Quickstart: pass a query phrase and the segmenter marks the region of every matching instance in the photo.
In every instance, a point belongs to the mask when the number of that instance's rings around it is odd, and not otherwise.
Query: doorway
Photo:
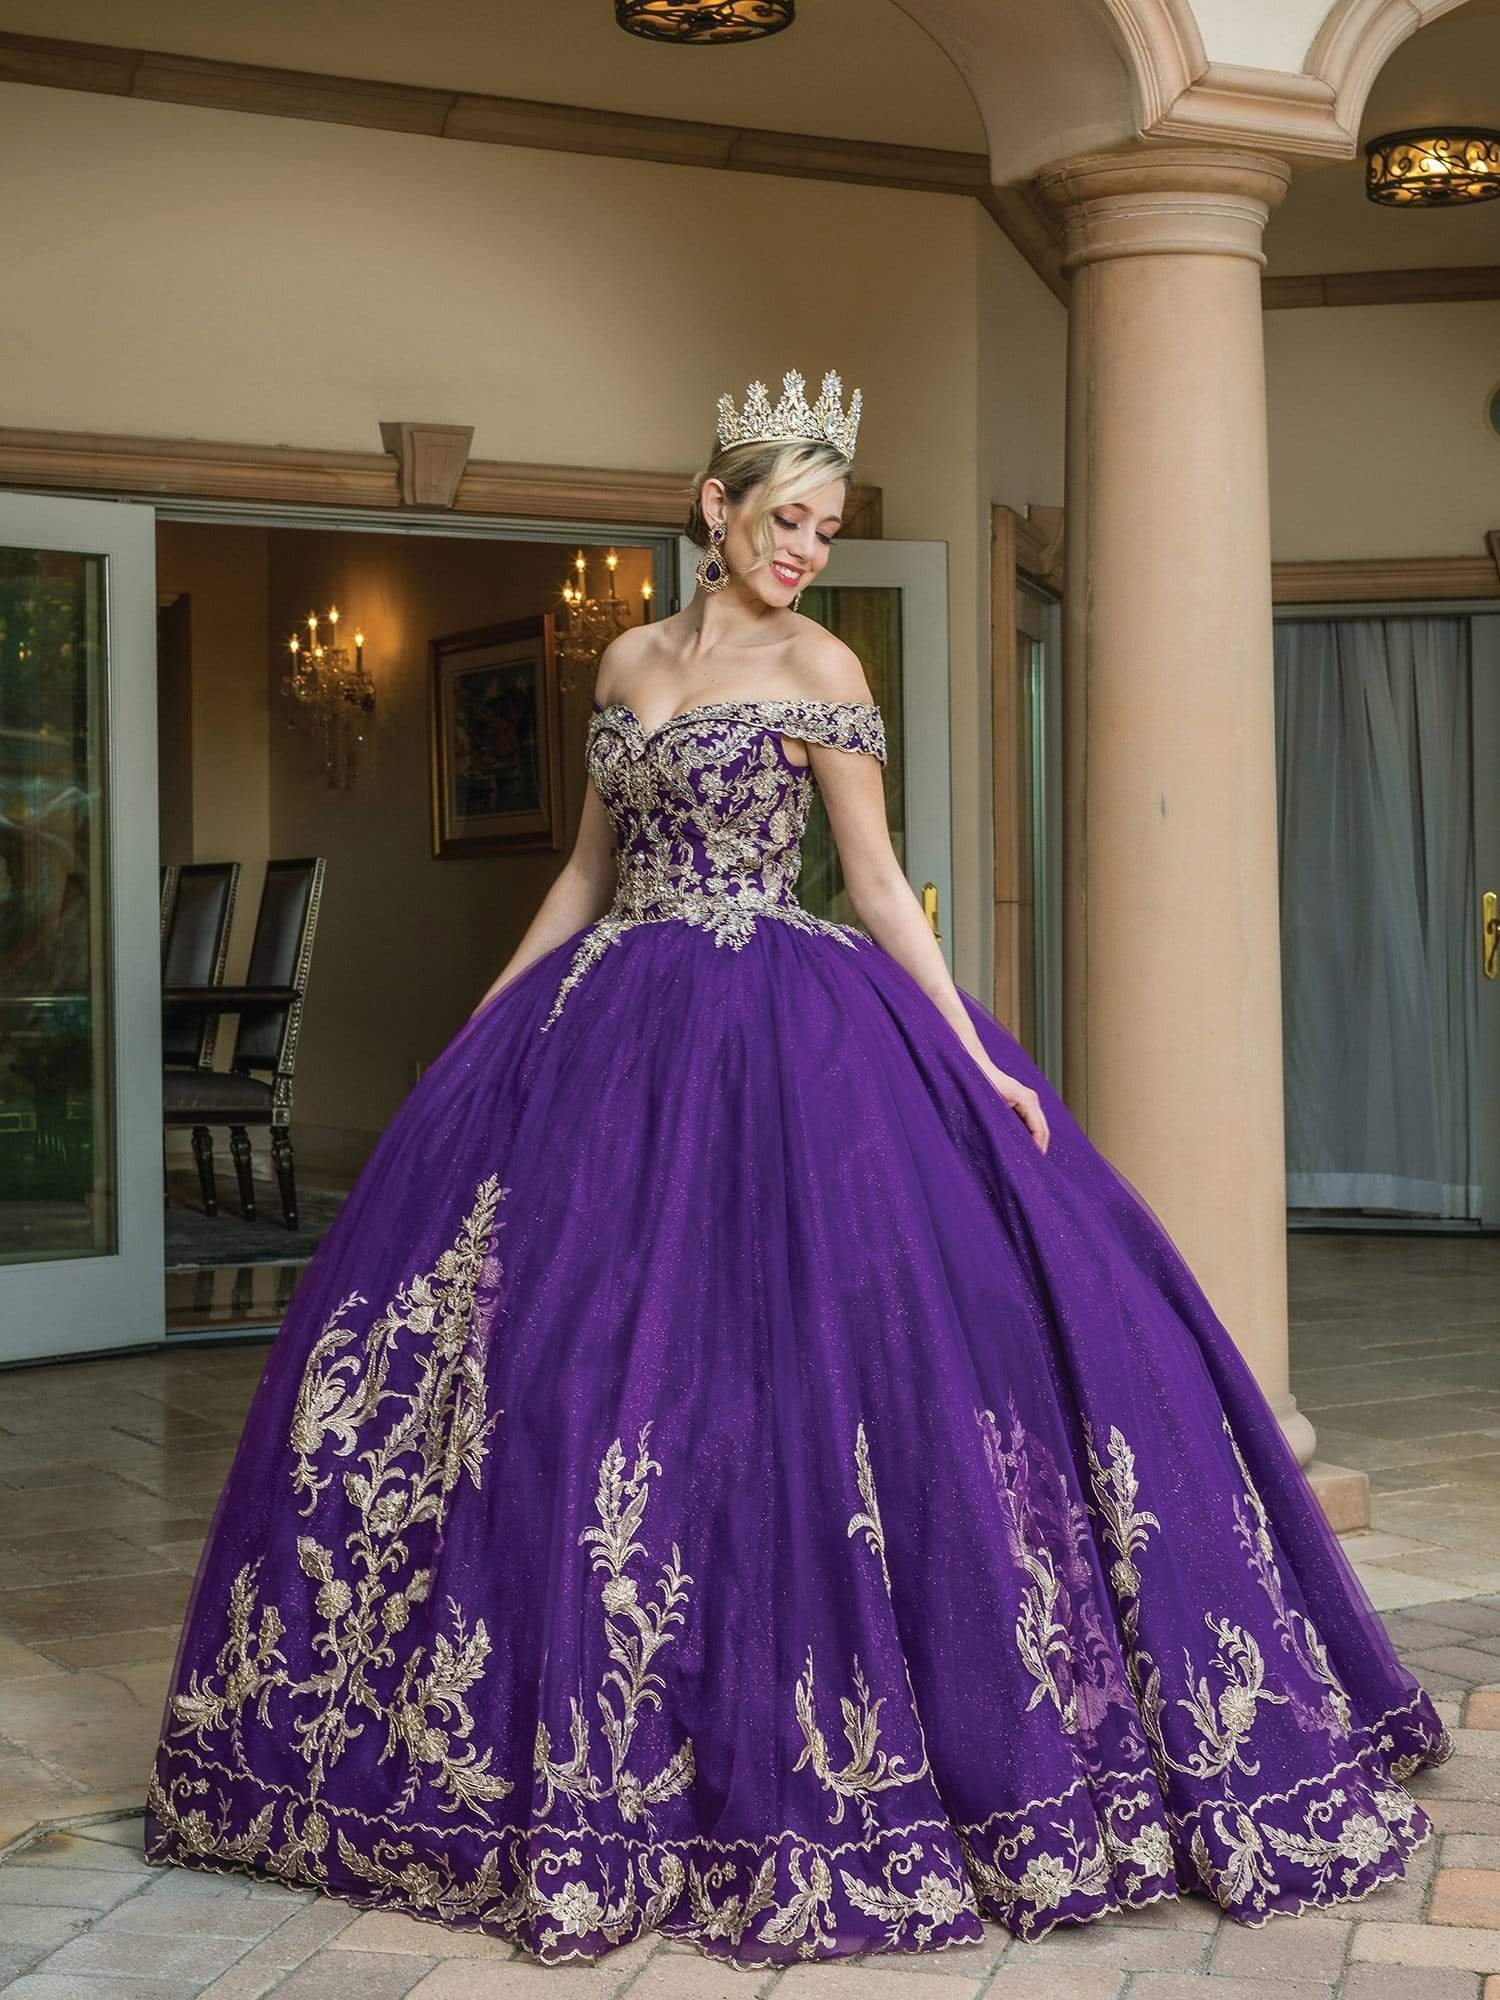
[[[439,837],[435,767],[436,649],[554,612],[584,557],[590,589],[676,609],[677,537],[654,527],[462,518],[206,501],[73,500],[16,492],[0,494],[0,548],[32,565],[68,610],[61,622],[34,587],[35,636],[71,717],[65,756],[38,686],[12,676],[0,760],[9,789],[49,750],[52,791],[74,801],[73,892],[13,907],[0,974],[15,1004],[0,1025],[0,1072],[16,1086],[2,1107],[10,1177],[0,1184],[0,1364],[174,1340],[268,1335],[389,1116],[468,1015],[566,856],[585,787],[582,753],[592,688],[587,671],[555,690],[557,797],[543,838],[510,844]],[[256,922],[271,873],[300,859],[324,869],[291,1090],[297,1217],[290,1229],[263,1131],[249,1134],[246,1181],[223,1128],[213,1133],[213,1205],[186,1124],[163,1131],[163,894],[190,868],[235,868],[236,895],[216,973],[227,987],[253,985]],[[899,590],[900,758],[892,804],[912,868],[947,892],[948,696],[945,547],[851,542],[838,559],[850,591]],[[376,702],[347,783],[329,781],[327,747],[285,692],[293,637],[338,609],[344,634],[357,625]],[[91,1005],[69,1031],[68,1060],[85,1063],[91,1090],[64,1089],[45,1062],[19,1060],[23,1042],[63,1044],[63,908],[87,933]],[[34,1128],[94,1121],[66,1186],[46,1182]],[[225,1006],[207,1065],[215,1090],[232,1086],[242,1016]],[[36,876],[37,817],[9,829],[15,878]],[[810,872],[809,895],[836,903],[840,888],[826,864]],[[13,577],[13,602],[28,601],[24,562]]]
[[[1293,1227],[1500,1228],[1500,1139],[1496,1062],[1500,1055],[1500,964],[1494,927],[1485,935],[1485,895],[1500,890],[1500,827],[1485,779],[1500,736],[1500,612],[1492,605],[1310,607],[1276,615],[1275,663],[1288,1205]]]

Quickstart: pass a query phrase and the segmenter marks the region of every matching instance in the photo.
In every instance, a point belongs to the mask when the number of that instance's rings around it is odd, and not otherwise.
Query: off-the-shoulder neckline
[[[603,704],[592,697],[594,713],[601,715],[617,710],[629,716],[647,741],[679,723],[697,717],[749,709],[795,710],[804,709],[868,711],[879,716],[879,703],[859,701],[837,701],[811,697],[800,698],[744,697],[697,705],[679,712],[648,728],[629,704],[618,700]]]

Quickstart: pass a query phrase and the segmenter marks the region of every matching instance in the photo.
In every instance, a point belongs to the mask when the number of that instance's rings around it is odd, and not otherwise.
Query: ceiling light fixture
[[[795,17],[795,0],[616,0],[616,23],[626,31],[649,40],[691,45],[721,44],[762,39],[790,27]]]
[[[1427,128],[1386,134],[1366,144],[1366,194],[1372,202],[1397,207],[1457,207],[1500,197],[1500,132],[1479,128]]]

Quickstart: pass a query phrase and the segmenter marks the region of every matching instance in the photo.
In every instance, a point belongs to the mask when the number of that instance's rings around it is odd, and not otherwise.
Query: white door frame
[[[0,1363],[161,1343],[165,1332],[155,619],[156,585],[155,514],[151,504],[63,497],[0,489],[0,546],[99,555],[105,557],[105,621],[103,657],[105,880],[95,888],[107,898],[109,1038],[107,1055],[118,1245],[113,1252],[75,1257],[63,1255],[32,1263],[0,1264]]]
[[[818,588],[875,586],[900,590],[905,781],[906,873],[918,895],[929,882],[937,889],[941,947],[951,973],[953,966],[952,819],[951,789],[948,546],[946,542],[842,538],[816,582]],[[685,605],[696,592],[695,572],[703,551],[685,536],[679,539],[679,598]]]

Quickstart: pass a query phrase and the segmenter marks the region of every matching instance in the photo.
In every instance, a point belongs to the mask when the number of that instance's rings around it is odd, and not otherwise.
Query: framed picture
[[[562,844],[562,783],[557,676],[552,615],[539,615],[437,637],[430,641],[433,853],[439,858],[497,852],[558,850]]]

